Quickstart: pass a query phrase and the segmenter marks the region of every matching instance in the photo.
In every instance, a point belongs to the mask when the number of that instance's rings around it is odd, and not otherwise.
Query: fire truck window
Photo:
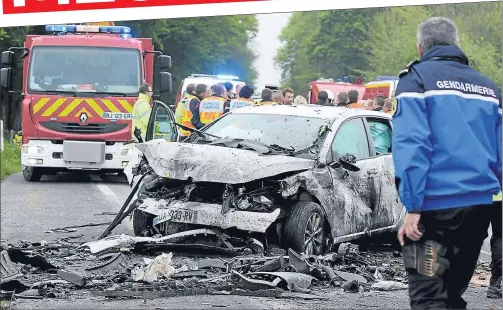
[[[71,46],[37,46],[32,49],[29,72],[30,90],[42,91],[61,90],[78,90],[80,85],[92,85],[97,92],[123,93],[129,96],[137,96],[141,78],[141,68],[142,60],[140,52],[134,49],[123,48]],[[50,84],[43,84],[43,79],[50,80]]]

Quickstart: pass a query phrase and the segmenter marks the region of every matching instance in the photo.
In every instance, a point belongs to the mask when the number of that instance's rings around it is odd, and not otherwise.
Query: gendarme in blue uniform
[[[418,62],[411,63],[406,71],[402,73],[397,87],[393,118],[392,151],[398,190],[400,198],[409,213],[478,205],[491,204],[493,195],[498,194],[501,188],[502,169],[501,152],[502,144],[501,95],[497,85],[480,73],[469,66],[467,56],[457,46],[437,46],[427,51]]]

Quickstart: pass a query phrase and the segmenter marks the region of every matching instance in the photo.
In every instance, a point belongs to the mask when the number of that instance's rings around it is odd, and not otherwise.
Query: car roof
[[[316,118],[333,120],[341,118],[347,118],[355,116],[372,116],[391,119],[391,115],[383,112],[349,108],[344,107],[324,106],[311,104],[307,105],[261,105],[238,108],[230,113],[241,114],[262,114],[292,116],[300,116]]]

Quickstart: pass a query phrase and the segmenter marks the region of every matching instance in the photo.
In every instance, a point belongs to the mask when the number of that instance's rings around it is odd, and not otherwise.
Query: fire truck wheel
[[[36,167],[24,167],[23,172],[23,176],[26,181],[31,182],[37,182],[41,180],[42,174],[42,168]]]

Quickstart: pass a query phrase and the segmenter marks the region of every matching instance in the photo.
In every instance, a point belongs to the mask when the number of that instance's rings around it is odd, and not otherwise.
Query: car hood
[[[170,142],[159,140],[153,140],[146,143],[138,144],[137,148],[144,154],[155,173],[161,177],[183,180],[191,179],[197,182],[211,182],[231,184],[240,184],[289,172],[305,171],[313,167],[313,160],[281,155],[261,155],[254,151],[211,145]]]

